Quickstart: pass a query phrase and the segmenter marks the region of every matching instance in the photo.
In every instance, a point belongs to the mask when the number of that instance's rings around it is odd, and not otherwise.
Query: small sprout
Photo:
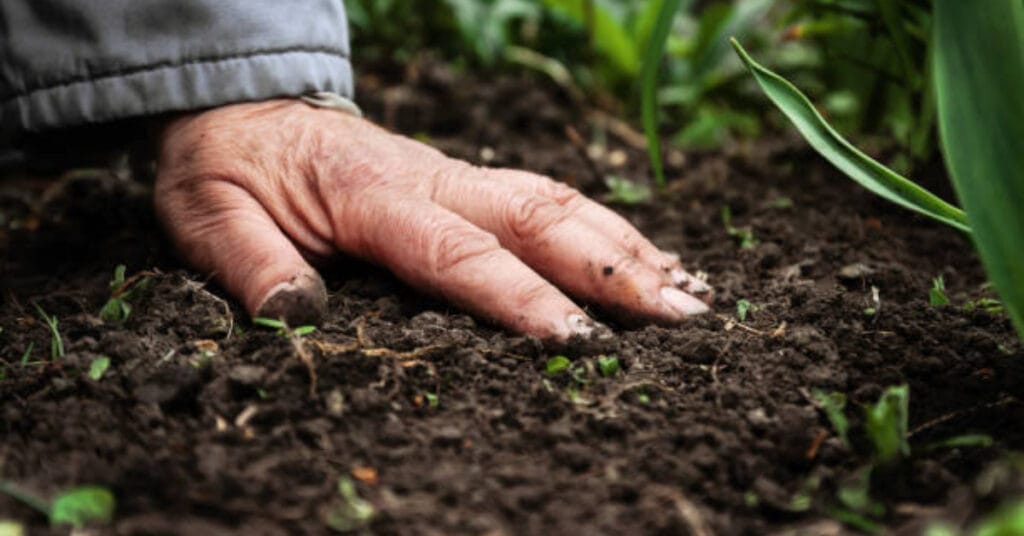
[[[864,514],[876,517],[884,515],[885,507],[871,498],[870,493],[870,486],[872,470],[870,465],[857,471],[850,480],[841,485],[837,493],[837,498],[844,507],[859,514]]]
[[[607,175],[604,182],[610,191],[605,198],[609,202],[630,205],[634,205],[646,202],[650,200],[652,196],[652,192],[649,187],[630,180],[620,176],[612,175]]]
[[[63,493],[53,500],[49,514],[50,520],[53,525],[69,524],[75,527],[81,527],[88,523],[96,521],[107,523],[112,519],[115,506],[115,500],[113,495],[108,489],[96,486],[83,486]]]
[[[106,356],[100,356],[91,361],[88,373],[89,378],[95,381],[99,381],[108,369],[110,364],[110,358]]]
[[[571,365],[571,361],[566,357],[562,355],[556,355],[547,361],[545,369],[545,373],[550,376],[558,375],[568,370]]]
[[[758,308],[746,299],[741,299],[736,302],[737,316],[740,322],[745,322],[749,314],[757,310]]]
[[[929,450],[940,449],[975,448],[986,448],[994,445],[994,440],[991,436],[983,434],[965,434],[944,439],[928,446]]]
[[[23,367],[27,366],[31,357],[32,352],[34,348],[34,343],[30,342],[22,356],[20,360],[20,365]]]
[[[728,235],[734,238],[742,249],[751,249],[757,245],[758,241],[749,227],[737,228],[732,225],[732,216],[730,207],[724,206],[721,213],[722,221]]]
[[[760,503],[760,499],[756,492],[749,490],[744,495],[744,502],[748,508],[757,508]]]
[[[274,329],[275,329],[277,334],[283,337],[288,338],[296,337],[300,338],[316,331],[316,327],[312,325],[305,325],[290,329],[283,321],[275,319],[262,317],[256,317],[252,319],[253,324]]]
[[[101,309],[99,315],[102,320],[111,323],[123,323],[128,319],[132,311],[129,301],[150,286],[151,279],[144,277],[133,276],[134,282],[125,279],[126,267],[122,263],[115,268],[114,276],[110,283],[111,296]]]
[[[337,486],[339,497],[332,509],[327,514],[326,523],[332,529],[338,532],[354,532],[364,528],[368,525],[375,515],[375,509],[372,504],[358,495],[354,484],[348,477],[340,477]]]
[[[998,315],[1003,314],[1005,310],[1001,302],[998,300],[990,298],[980,298],[980,299],[967,302],[963,307],[964,311],[971,312],[977,309],[982,310],[991,315]]]
[[[84,486],[70,489],[60,494],[50,502],[23,490],[9,482],[0,480],[0,494],[4,494],[49,517],[51,525],[71,525],[78,528],[92,522],[98,522],[109,523],[112,519],[115,507],[115,500],[113,495],[108,489],[97,486]]]
[[[873,307],[868,307],[863,310],[864,315],[868,317],[872,317],[876,315],[877,314],[877,310]]]
[[[815,391],[814,397],[826,415],[835,432],[846,446],[850,445],[848,436],[849,424],[848,420],[845,414],[846,398],[844,394],[839,392],[834,392],[827,394],[822,391]]]
[[[887,388],[875,405],[865,408],[865,428],[873,446],[877,462],[884,464],[892,461],[901,455],[907,457],[910,453],[910,447],[907,439],[909,406],[909,387],[904,385]]]
[[[49,316],[37,303],[35,306],[39,314],[47,325],[51,334],[51,360],[63,359],[65,356],[65,350],[62,337],[58,329],[58,320],[56,316]]]
[[[946,293],[943,277],[941,275],[933,279],[933,286],[929,292],[929,301],[931,306],[937,307],[941,307],[949,305],[950,301]]]
[[[604,356],[602,355],[597,358],[598,367],[600,372],[603,377],[613,377],[620,369],[620,363],[617,357],[613,355],[611,356]]]
[[[644,404],[650,404],[651,401],[650,396],[646,391],[640,390],[642,391],[637,392],[636,396],[639,403]]]
[[[433,408],[437,408],[439,405],[439,395],[429,392],[425,392],[424,395],[425,398],[429,407]]]
[[[779,197],[769,202],[769,207],[775,209],[784,209],[793,208],[794,204],[791,198],[785,197]]]
[[[257,388],[256,391],[258,397],[262,400],[263,400],[267,399],[269,395],[265,388]]]

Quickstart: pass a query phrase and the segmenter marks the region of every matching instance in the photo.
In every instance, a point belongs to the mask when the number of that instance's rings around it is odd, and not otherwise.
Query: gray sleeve
[[[341,0],[0,0],[0,133],[35,132],[174,111],[193,110],[238,102],[331,91],[351,99],[353,90],[346,17]]]

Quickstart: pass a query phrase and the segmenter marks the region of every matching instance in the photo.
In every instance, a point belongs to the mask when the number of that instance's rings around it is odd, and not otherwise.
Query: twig
[[[951,412],[926,422],[909,431],[907,434],[908,439],[920,433],[960,417],[984,410],[1007,406],[1019,402],[1018,398],[1008,395],[995,402],[980,405],[970,408],[963,409]]]

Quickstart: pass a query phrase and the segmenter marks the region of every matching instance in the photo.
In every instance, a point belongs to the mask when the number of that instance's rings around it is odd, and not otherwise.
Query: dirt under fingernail
[[[255,316],[264,318],[283,319],[285,323],[291,326],[318,324],[325,318],[327,306],[327,292],[322,278],[315,275],[300,275],[285,285],[280,286],[260,307]]]

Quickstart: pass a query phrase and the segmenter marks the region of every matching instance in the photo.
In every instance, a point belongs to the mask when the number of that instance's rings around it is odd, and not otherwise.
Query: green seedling
[[[294,328],[289,328],[283,321],[275,319],[261,317],[253,318],[253,324],[275,329],[277,334],[285,338],[302,337],[310,334],[316,331],[316,327],[312,325],[305,325]]]
[[[597,357],[598,369],[603,377],[611,377],[618,373],[620,369],[620,364],[619,359],[615,356],[602,356]]]
[[[747,300],[745,299],[739,299],[736,304],[737,317],[740,322],[745,322],[749,314],[750,313],[756,311],[757,307]]]
[[[868,437],[872,444],[876,461],[881,464],[887,464],[900,457],[910,456],[910,446],[907,438],[909,415],[909,387],[904,385],[887,388],[875,405],[865,408],[865,427]]]
[[[80,528],[91,522],[109,523],[113,517],[116,504],[114,496],[108,489],[98,486],[83,486],[70,489],[60,494],[50,502],[22,490],[9,482],[0,480],[0,493],[7,495],[40,512],[48,517],[52,525],[69,525]]]
[[[110,283],[111,296],[100,311],[99,315],[102,320],[111,323],[123,323],[128,319],[132,311],[130,301],[148,288],[151,282],[151,278],[133,276],[134,281],[125,279],[126,266],[122,264],[115,268],[114,276]]]
[[[95,381],[99,381],[108,369],[110,365],[110,358],[106,356],[100,356],[91,361],[88,373],[89,378]]]
[[[568,370],[572,363],[566,356],[560,355],[556,355],[547,361],[545,369],[545,373],[550,376],[558,375]]]
[[[929,292],[929,302],[932,307],[943,307],[949,305],[950,301],[946,293],[946,291],[943,277],[941,275],[933,279],[933,285]]]
[[[372,504],[358,495],[354,484],[348,477],[341,477],[338,481],[337,488],[339,497],[332,509],[328,512],[326,522],[331,529],[340,532],[354,532],[365,528],[372,520],[376,513]]]
[[[968,312],[980,309],[992,315],[999,315],[1004,314],[1005,310],[1001,302],[998,300],[990,298],[978,298],[980,299],[968,302],[964,304],[963,309]]]
[[[650,188],[645,185],[640,184],[620,176],[610,175],[605,178],[605,183],[609,190],[605,198],[608,202],[629,205],[641,204],[650,200],[652,196],[652,192]]]
[[[424,397],[426,400],[429,407],[434,408],[438,408],[440,400],[439,395],[429,392],[425,392]]]
[[[835,432],[845,445],[849,446],[850,442],[848,436],[849,422],[845,414],[846,398],[844,394],[839,392],[834,392],[826,394],[822,391],[814,391],[814,397],[826,415]]]
[[[728,235],[735,239],[739,246],[744,249],[751,249],[757,245],[758,241],[749,227],[737,228],[732,225],[732,215],[730,207],[724,206],[721,213],[722,221]]]
[[[63,359],[65,356],[65,350],[62,337],[58,328],[58,320],[56,316],[49,316],[37,303],[35,306],[39,314],[46,324],[50,331],[51,335],[51,360]]]
[[[34,349],[34,343],[30,342],[27,347],[20,360],[20,365],[23,367],[27,366],[30,362],[31,355]]]
[[[769,203],[769,207],[775,209],[786,209],[791,208],[795,205],[791,198],[785,197],[780,197],[773,200]]]

